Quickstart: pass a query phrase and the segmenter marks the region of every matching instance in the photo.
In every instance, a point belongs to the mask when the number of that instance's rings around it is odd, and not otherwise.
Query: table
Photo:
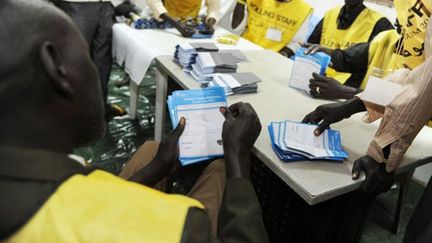
[[[217,43],[216,38],[230,32],[217,26],[213,39],[195,39],[185,38],[180,35],[177,30],[173,29],[160,30],[158,29],[144,29],[142,30],[134,29],[125,24],[115,24],[113,27],[113,43],[112,54],[118,64],[124,66],[131,79],[130,86],[131,95],[130,98],[130,115],[132,119],[136,118],[137,105],[139,92],[139,85],[143,79],[150,65],[155,57],[166,55],[173,55],[176,45],[181,43],[200,42],[213,42],[222,50],[237,49],[245,51],[248,50],[261,50],[262,48],[244,39],[240,39],[236,46]]]
[[[336,163],[321,161],[310,161],[291,163],[281,162],[272,150],[269,135],[265,127],[272,121],[290,120],[299,121],[309,112],[315,109],[318,105],[328,103],[330,101],[313,99],[303,92],[290,88],[288,84],[291,75],[292,61],[276,53],[266,50],[244,51],[250,62],[240,64],[238,72],[253,72],[263,81],[258,84],[258,94],[228,96],[228,102],[231,104],[242,101],[251,103],[258,114],[262,124],[263,129],[256,143],[253,152],[257,157],[310,205],[314,205],[358,189],[364,179],[355,181],[351,180],[351,171],[354,160],[366,153],[369,144],[378,128],[379,122],[368,124],[361,122],[362,114],[358,114],[331,127],[341,131],[343,146],[350,155],[344,163]],[[161,56],[156,58],[156,62],[158,69],[156,75],[156,105],[155,136],[156,140],[160,140],[162,136],[162,127],[164,123],[165,115],[167,84],[167,78],[170,77],[184,89],[190,89],[199,88],[199,84],[183,71],[181,67],[174,63],[171,56]],[[429,141],[432,136],[432,130],[426,126],[420,133],[408,151],[397,173],[403,173],[421,165],[418,160],[431,154]]]

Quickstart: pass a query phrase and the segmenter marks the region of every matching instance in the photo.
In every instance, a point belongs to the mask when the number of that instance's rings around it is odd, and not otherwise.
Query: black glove
[[[131,13],[139,14],[137,10],[133,4],[128,1],[127,1],[120,4],[114,8],[115,14],[117,16],[123,16],[127,18],[129,18]]]
[[[252,150],[253,146],[261,131],[261,124],[258,116],[250,104],[241,102],[232,105],[228,108],[224,107],[220,109],[226,119],[223,126],[222,136],[224,152],[227,164],[227,178],[242,177],[248,177],[250,173],[250,151]]]
[[[394,183],[394,173],[390,173],[385,170],[385,163],[379,163],[370,157],[368,156],[363,156],[355,161],[352,171],[352,177],[355,181],[360,177],[360,173],[364,171],[366,178],[362,185],[360,189],[362,193],[366,193],[372,196],[376,196],[381,193],[388,191]]]
[[[340,121],[344,119],[349,117],[354,114],[366,110],[366,109],[362,101],[358,99],[352,99],[344,102],[327,104],[318,106],[314,111],[305,116],[302,122],[307,123],[317,124],[321,122],[318,127],[314,132],[315,135],[318,136],[332,124]]]
[[[217,21],[213,18],[209,18],[208,20],[207,18],[205,25],[205,29],[200,31],[200,33],[207,35],[211,35],[213,34],[215,30],[214,31],[214,26],[216,22]]]
[[[356,93],[358,92],[357,89],[352,87],[341,84],[340,82],[332,78],[323,76],[315,73],[313,73],[313,77],[310,81],[309,87],[310,89],[310,93],[313,98],[332,99],[349,99],[353,98]]]

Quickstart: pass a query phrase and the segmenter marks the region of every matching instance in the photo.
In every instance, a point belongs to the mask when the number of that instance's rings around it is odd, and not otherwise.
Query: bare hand
[[[323,76],[315,73],[313,73],[313,77],[310,81],[309,87],[310,89],[310,93],[313,98],[330,99],[349,99],[353,98],[357,91],[357,89],[352,87],[341,84],[340,82],[332,78]]]
[[[299,42],[299,45],[302,47],[306,48],[306,49],[304,53],[305,54],[307,55],[312,54],[310,55],[314,54],[318,52],[323,52],[329,55],[332,55],[333,51],[332,49],[326,48],[318,44],[314,44],[302,42]]]
[[[385,164],[379,163],[370,157],[368,156],[363,156],[356,160],[353,167],[352,172],[352,179],[357,180],[360,176],[361,172],[365,172],[366,178],[361,187],[361,192],[371,194],[369,195],[375,196],[381,193],[388,191],[394,183],[394,173],[390,173],[385,170]]]
[[[230,106],[229,108],[224,107],[220,109],[226,119],[223,126],[222,138],[225,156],[227,163],[227,178],[240,177],[248,177],[250,173],[250,156],[249,154],[252,149],[254,144],[260,133],[262,128],[258,116],[250,104],[241,102]]]

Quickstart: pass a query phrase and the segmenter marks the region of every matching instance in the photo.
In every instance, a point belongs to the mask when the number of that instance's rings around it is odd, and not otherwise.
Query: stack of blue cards
[[[341,143],[341,139],[340,132],[335,130],[327,129],[318,137],[314,136],[314,131],[317,127],[316,125],[306,124],[289,121],[282,121],[280,122],[272,122],[268,127],[268,129],[273,149],[280,159],[285,162],[311,160],[326,160],[340,162],[348,157],[348,153],[343,150]]]
[[[219,109],[221,107],[227,107],[226,97],[223,88],[216,87],[206,89],[175,91],[168,98],[167,102],[172,125],[175,129],[181,117],[186,118],[186,125],[183,133],[179,140],[179,144],[180,154],[179,158],[182,165],[187,165],[223,156],[222,135],[222,129],[225,119]]]

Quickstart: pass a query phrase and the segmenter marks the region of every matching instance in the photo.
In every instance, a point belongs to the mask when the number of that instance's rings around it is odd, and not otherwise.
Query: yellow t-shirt
[[[273,50],[278,52],[288,44],[295,35],[303,23],[313,10],[312,7],[302,0],[294,0],[284,3],[272,0],[247,0],[247,8],[248,12],[247,29],[242,35],[243,38],[247,39],[264,48]]]
[[[349,28],[341,30],[337,28],[337,20],[342,7],[340,6],[328,11],[324,17],[322,33],[320,43],[324,47],[332,49],[345,49],[359,43],[369,42],[368,41],[375,25],[384,16],[368,8],[363,9]],[[327,68],[326,75],[330,77],[334,78],[343,84],[348,80],[351,75],[351,73],[338,72],[331,68]]]
[[[398,20],[402,28],[403,41],[404,51],[403,56],[404,54],[405,63],[410,69],[414,69],[425,61],[424,52],[425,35],[431,11],[432,11],[432,0],[394,0]]]
[[[184,20],[189,18],[193,19],[197,17],[201,8],[202,1],[200,0],[165,0],[164,5],[168,12],[171,17],[175,18],[184,19]]]
[[[96,170],[87,176],[81,175],[75,175],[64,182],[42,207],[22,229],[9,238],[6,242],[17,242],[21,243],[30,242],[129,242],[180,242],[188,209],[192,207],[203,208],[202,204],[195,200],[181,195],[169,195],[133,182],[129,182],[106,172]]]

